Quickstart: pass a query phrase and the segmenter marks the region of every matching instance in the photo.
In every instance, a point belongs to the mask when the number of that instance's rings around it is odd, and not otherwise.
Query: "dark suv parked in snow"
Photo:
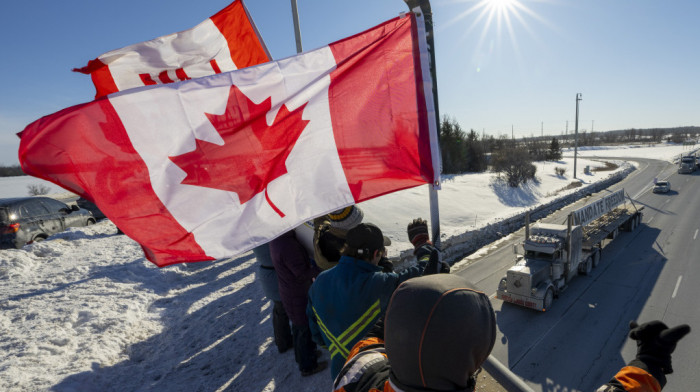
[[[69,227],[85,226],[95,223],[95,219],[90,212],[75,205],[70,206],[57,200],[47,197],[25,197],[23,198],[12,198],[0,199],[0,248],[20,248],[26,244],[35,241],[41,241],[51,235],[62,231]]]

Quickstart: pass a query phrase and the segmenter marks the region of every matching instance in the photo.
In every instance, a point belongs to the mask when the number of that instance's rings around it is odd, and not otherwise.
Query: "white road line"
[[[698,233],[698,229],[695,230],[697,231],[695,231],[693,239],[695,240],[697,237]]]
[[[679,277],[676,284],[675,288],[672,295],[672,298],[675,298],[681,282],[682,278],[682,276],[679,276]]]
[[[653,221],[654,217],[653,215],[647,222],[647,225],[651,223]]]

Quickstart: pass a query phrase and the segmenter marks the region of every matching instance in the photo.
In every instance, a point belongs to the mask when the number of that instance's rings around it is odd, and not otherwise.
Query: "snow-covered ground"
[[[271,308],[255,278],[256,261],[251,252],[224,260],[176,265],[160,269],[145,259],[139,246],[126,236],[116,234],[116,227],[107,220],[90,227],[75,228],[19,250],[0,250],[0,391],[330,391],[331,380],[328,371],[303,379],[295,365],[293,352],[278,353],[272,341]],[[539,180],[519,189],[511,189],[495,181],[491,173],[458,175],[445,178],[439,198],[442,239],[446,240],[514,215],[530,207],[550,201],[566,192],[561,190],[572,182],[573,159],[566,158],[559,162],[537,163]],[[395,257],[411,247],[405,235],[406,223],[417,217],[429,218],[428,189],[424,186],[387,195],[361,204],[366,220],[378,224],[393,241],[390,256]],[[585,158],[590,156],[640,157],[673,160],[689,147],[663,146],[599,150],[579,149],[579,172],[586,166],[603,167],[603,163]],[[0,197],[26,196],[28,183],[45,184],[55,192],[64,192],[61,188],[30,177],[0,178]],[[595,171],[589,175],[578,174],[584,185],[607,179],[613,171]],[[564,177],[555,176],[554,167],[567,168]],[[629,169],[629,163],[618,161],[618,171]]]

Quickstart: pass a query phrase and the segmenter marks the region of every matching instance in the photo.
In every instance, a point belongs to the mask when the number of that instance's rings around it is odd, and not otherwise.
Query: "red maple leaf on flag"
[[[230,90],[225,112],[220,115],[204,113],[223,139],[222,145],[196,139],[196,149],[190,152],[168,158],[188,174],[181,183],[236,192],[242,205],[264,190],[267,202],[281,217],[285,216],[272,202],[267,193],[267,187],[269,183],[287,173],[286,160],[300,135],[309,121],[301,118],[306,103],[290,113],[285,104],[280,108],[272,125],[267,126],[266,115],[271,107],[271,97],[258,104],[253,102],[233,84]]]

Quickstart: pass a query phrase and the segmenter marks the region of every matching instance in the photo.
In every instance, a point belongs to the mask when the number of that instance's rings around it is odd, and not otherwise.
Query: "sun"
[[[457,0],[453,3],[469,3],[473,4],[465,10],[454,16],[447,24],[450,25],[462,21],[476,13],[472,26],[475,26],[484,23],[484,31],[488,30],[495,26],[499,31],[503,28],[512,31],[512,23],[515,18],[522,24],[526,25],[524,15],[527,15],[531,17],[538,18],[536,14],[525,5],[522,0]]]
[[[518,0],[484,0],[485,5],[500,12],[507,12],[519,3]]]
[[[529,23],[534,21],[546,25],[550,24],[527,6],[526,2],[531,3],[555,2],[553,0],[447,0],[448,3],[457,4],[468,4],[461,10],[455,13],[440,29],[446,29],[457,25],[461,31],[461,36],[454,37],[459,41],[467,39],[476,31],[477,43],[473,50],[477,53],[475,57],[488,57],[493,50],[501,44],[509,44],[516,55],[519,51],[518,38],[528,35],[536,39]],[[477,71],[481,70],[480,65],[475,64]]]

